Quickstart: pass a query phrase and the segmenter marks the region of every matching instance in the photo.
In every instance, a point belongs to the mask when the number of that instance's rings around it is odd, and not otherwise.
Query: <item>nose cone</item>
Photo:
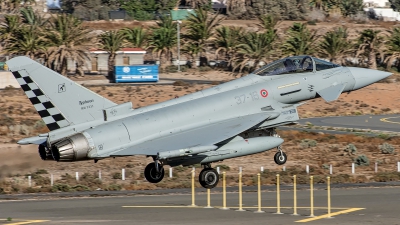
[[[385,78],[393,74],[391,73],[377,70],[361,68],[353,67],[348,67],[348,68],[352,74],[355,80],[355,85],[353,89],[354,90],[356,90],[369,85]]]

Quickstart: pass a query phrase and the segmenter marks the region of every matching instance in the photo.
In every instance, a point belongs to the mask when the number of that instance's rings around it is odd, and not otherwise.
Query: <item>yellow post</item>
[[[211,207],[210,202],[210,189],[207,189],[207,206],[203,208],[212,208],[214,207]]]
[[[297,195],[296,191],[297,193],[296,182],[296,175],[293,175],[293,180],[294,196],[294,211],[292,215],[300,215],[297,212]]]
[[[328,196],[328,217],[326,218],[332,218],[331,215],[331,200],[330,185],[330,178],[328,175],[327,180],[327,190],[328,194],[327,192]]]
[[[313,176],[310,176],[310,212],[311,210],[310,214],[310,217],[314,217],[314,206],[313,191]]]
[[[242,205],[242,171],[240,171],[239,174],[239,209],[235,211],[244,211],[246,210],[243,210]]]
[[[258,178],[258,210],[254,212],[257,213],[263,213],[265,212],[261,210],[261,184],[260,173],[257,174]]]
[[[193,167],[192,174],[192,202],[191,206],[193,207],[197,206],[195,204],[195,182],[194,184],[195,176],[195,170]]]
[[[280,175],[278,174],[276,175],[277,191],[277,212],[275,214],[284,214],[282,213],[281,213],[280,208]]]
[[[226,207],[226,172],[223,172],[223,207],[220,209],[224,210],[228,210],[229,208]]]

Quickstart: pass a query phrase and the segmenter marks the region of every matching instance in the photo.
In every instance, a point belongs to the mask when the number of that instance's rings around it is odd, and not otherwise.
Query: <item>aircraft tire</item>
[[[219,179],[219,175],[217,171],[215,169],[211,168],[206,168],[202,170],[199,175],[199,182],[204,188],[211,189],[218,185]]]
[[[156,169],[154,161],[153,163],[149,163],[146,167],[144,171],[144,175],[147,181],[148,181],[151,183],[157,183],[161,181],[163,179],[164,175],[164,169],[160,163],[159,166],[159,170],[160,170],[157,174]]]
[[[287,155],[283,152],[282,151],[282,155],[280,151],[278,152],[274,155],[274,160],[276,164],[281,165],[285,164],[287,160]]]

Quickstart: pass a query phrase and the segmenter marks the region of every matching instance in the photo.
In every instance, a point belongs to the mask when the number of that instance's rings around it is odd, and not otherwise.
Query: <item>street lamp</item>
[[[177,47],[178,47],[177,52],[177,60],[178,72],[182,72],[180,70],[180,25],[182,22],[181,20],[177,20],[177,42],[178,40]]]

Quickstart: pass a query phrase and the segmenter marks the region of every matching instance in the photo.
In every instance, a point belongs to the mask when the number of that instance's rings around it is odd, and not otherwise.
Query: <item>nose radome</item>
[[[353,89],[354,90],[356,90],[369,85],[385,78],[393,74],[391,73],[377,70],[362,68],[352,67],[348,67],[348,68],[352,74],[355,80],[355,85]]]

